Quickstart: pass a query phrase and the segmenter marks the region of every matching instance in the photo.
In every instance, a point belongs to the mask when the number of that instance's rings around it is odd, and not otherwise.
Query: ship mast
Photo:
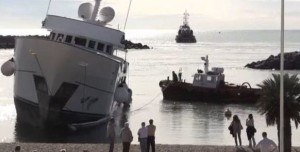
[[[188,15],[187,11],[185,11],[183,19],[183,25],[188,25],[188,19],[189,13]]]
[[[91,19],[92,21],[96,21],[100,6],[100,4],[101,0],[95,0],[95,4],[92,14]]]
[[[209,62],[208,55],[205,56],[207,57],[201,57],[201,59],[205,62],[204,65],[204,74],[208,74],[207,73],[209,69],[208,70],[209,66]]]

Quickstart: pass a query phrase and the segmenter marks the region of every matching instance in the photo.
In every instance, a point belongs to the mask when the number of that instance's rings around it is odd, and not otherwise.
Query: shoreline
[[[59,143],[21,143],[15,142],[17,143],[0,143],[0,146],[1,152],[10,152],[14,150],[15,146],[19,145],[23,151],[30,152],[34,150],[37,150],[37,152],[58,152],[62,149],[66,149],[67,152],[81,152],[84,150],[88,150],[88,152],[107,152],[109,148],[109,144],[87,144]],[[247,145],[237,148],[233,146],[227,146],[205,145],[176,145],[156,144],[156,151],[159,152],[252,152],[254,151],[246,146]],[[140,151],[140,147],[136,144],[132,144],[130,148],[130,152],[138,152]],[[115,145],[114,152],[122,152],[122,144],[118,143],[116,144]],[[297,152],[300,151],[300,147],[293,147],[293,152]]]

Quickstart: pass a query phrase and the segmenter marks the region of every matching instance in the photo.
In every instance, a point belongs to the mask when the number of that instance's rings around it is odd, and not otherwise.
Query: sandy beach
[[[1,143],[0,146],[1,152],[10,152],[15,149],[14,148],[15,146],[20,145],[22,150],[24,150],[21,152],[30,152],[34,150],[37,150],[37,152],[58,152],[62,149],[66,149],[67,152],[81,152],[84,150],[88,150],[88,152],[108,152],[109,146],[108,144],[59,144],[37,143]],[[252,152],[254,151],[246,146],[245,146],[238,148],[233,147],[235,146],[217,146],[195,145],[163,145],[159,144],[157,145],[156,146],[156,151],[159,152]],[[140,152],[139,145],[131,145],[131,147],[130,151],[133,152]],[[115,147],[114,151],[117,152],[122,152],[122,145],[120,144],[116,144]],[[296,152],[300,151],[300,147],[295,147],[292,151]]]

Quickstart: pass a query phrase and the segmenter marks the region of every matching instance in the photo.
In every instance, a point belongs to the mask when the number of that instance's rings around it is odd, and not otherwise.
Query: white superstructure
[[[197,71],[198,72],[194,74],[193,86],[197,86],[207,88],[213,88],[215,89],[219,87],[219,85],[225,82],[225,77],[223,73],[224,72],[224,68],[218,67],[213,67],[211,71],[209,71],[209,61],[208,56],[200,58],[204,61],[204,73]]]
[[[121,57],[116,56],[118,50],[126,52],[122,43],[124,39],[124,32],[106,27],[106,24],[112,20],[115,14],[112,8],[108,7],[102,8],[99,13],[100,0],[96,0],[93,10],[91,10],[93,4],[85,3],[81,5],[78,13],[82,20],[77,20],[58,16],[48,15],[43,22],[43,27],[51,32],[49,38],[17,37],[15,45],[15,52],[13,60],[15,72],[14,95],[18,119],[34,124],[38,123],[56,125],[67,125],[73,123],[79,123],[100,120],[98,119],[109,117],[112,111],[114,100],[121,99],[120,93],[115,97],[116,90],[127,96],[122,98],[122,102],[130,103],[131,99],[131,91],[126,85],[126,74],[128,71],[128,62]],[[98,21],[97,17],[101,18]]]

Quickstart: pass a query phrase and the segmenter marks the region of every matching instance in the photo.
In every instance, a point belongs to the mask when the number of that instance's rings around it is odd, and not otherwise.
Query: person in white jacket
[[[146,127],[145,126],[145,122],[142,122],[141,124],[141,128],[138,130],[138,139],[140,143],[141,152],[147,152],[147,145],[148,131]]]

